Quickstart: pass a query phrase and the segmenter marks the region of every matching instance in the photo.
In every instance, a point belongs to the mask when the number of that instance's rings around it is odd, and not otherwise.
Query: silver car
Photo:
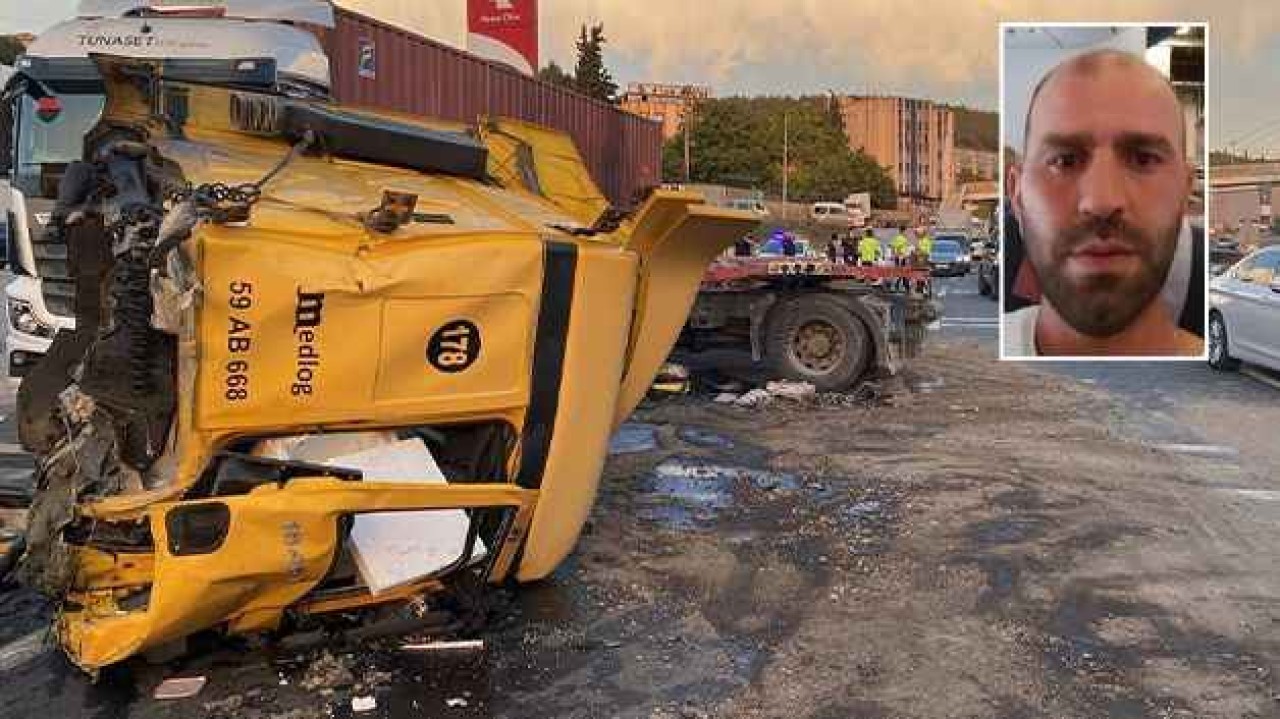
[[[1280,245],[1259,249],[1210,282],[1209,349],[1209,363],[1214,369],[1225,370],[1235,369],[1242,360],[1280,371]]]

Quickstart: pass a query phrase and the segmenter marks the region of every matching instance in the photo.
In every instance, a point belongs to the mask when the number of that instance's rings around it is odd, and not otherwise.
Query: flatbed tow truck
[[[922,345],[926,326],[938,317],[928,266],[860,266],[807,257],[721,257],[707,269],[680,340],[680,347],[694,352],[724,346],[749,347],[754,361],[767,363],[772,372],[783,378],[812,383],[820,392],[848,390],[865,380],[898,372],[904,360],[915,357]]]

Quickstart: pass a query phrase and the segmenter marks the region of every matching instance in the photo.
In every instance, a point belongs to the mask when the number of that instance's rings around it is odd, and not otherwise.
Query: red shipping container
[[[574,92],[528,77],[513,69],[351,11],[335,7],[333,30],[316,29],[331,61],[332,91],[337,102],[414,113],[469,124],[486,115],[511,117],[559,129],[572,137],[597,184],[614,205],[626,207],[635,203],[642,191],[660,182],[662,138],[660,124]]]

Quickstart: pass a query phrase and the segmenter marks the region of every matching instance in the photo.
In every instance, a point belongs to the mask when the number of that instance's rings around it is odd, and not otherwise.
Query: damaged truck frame
[[[869,378],[894,374],[905,360],[915,357],[922,347],[927,325],[938,317],[928,267],[907,266],[863,267],[810,257],[754,256],[721,256],[708,268],[678,345],[693,352],[721,347],[749,347],[754,362],[765,362],[774,375],[813,384],[818,391],[844,391]]]
[[[93,56],[106,98],[101,117],[85,138],[83,159],[67,166],[46,233],[63,246],[74,289],[75,329],[60,332],[19,388],[21,441],[36,455],[38,479],[19,576],[57,600],[56,636],[75,664],[90,671],[207,630],[236,634],[342,630],[355,614],[395,631],[456,628],[474,597],[496,583],[544,578],[572,550],[594,500],[609,436],[638,403],[680,332],[708,262],[757,223],[751,214],[709,207],[696,194],[656,191],[630,216],[611,210],[565,135],[519,122],[491,119],[463,129],[278,94],[267,62],[247,74],[192,81],[164,60]],[[377,538],[387,516],[413,521],[422,532]],[[430,547],[421,546],[444,525],[453,533]]]

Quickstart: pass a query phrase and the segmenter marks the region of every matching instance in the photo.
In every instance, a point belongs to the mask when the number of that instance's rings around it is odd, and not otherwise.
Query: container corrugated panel
[[[600,188],[616,206],[632,205],[641,190],[659,184],[661,163],[661,125],[601,102],[526,76],[514,70],[348,10],[335,7],[335,28],[316,30],[330,58],[334,98],[343,103],[408,112],[469,123],[487,115],[511,117],[559,129],[572,137]],[[361,47],[373,46],[373,65],[360,70]]]

